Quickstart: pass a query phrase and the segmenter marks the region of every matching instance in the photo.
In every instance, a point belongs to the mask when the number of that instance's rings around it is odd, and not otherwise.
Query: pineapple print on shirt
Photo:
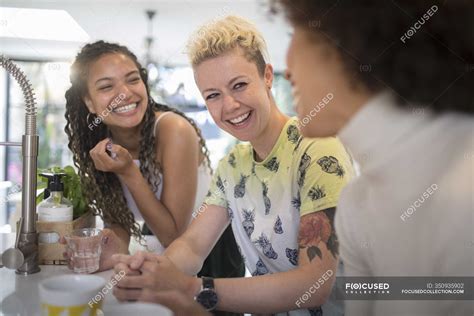
[[[294,125],[290,125],[287,129],[287,137],[290,142],[296,145],[300,137],[300,134],[297,127]]]
[[[228,216],[231,221],[232,221],[234,217],[234,213],[232,209],[228,203],[227,208]]]
[[[285,253],[286,251],[286,255],[292,265],[296,266],[298,263],[298,251],[299,250],[295,249],[286,248]]]
[[[234,153],[231,153],[229,156],[228,161],[229,165],[233,168],[237,167],[236,166],[235,156]]]
[[[271,201],[269,197],[268,196],[268,187],[265,182],[262,182],[262,192],[265,209],[265,215],[267,215],[270,213],[271,207]]]
[[[308,192],[308,196],[312,201],[318,200],[326,196],[324,186],[321,186],[317,185],[317,186],[310,188],[312,189]]]
[[[279,163],[276,157],[273,157],[263,165],[264,167],[273,172],[277,172],[279,168]]]
[[[263,254],[267,257],[274,260],[278,258],[278,255],[273,248],[271,243],[266,235],[262,232],[262,233],[258,239],[254,241],[254,244],[258,245],[262,250]]]
[[[296,197],[292,198],[291,203],[294,208],[299,212],[300,210],[301,204],[300,191],[298,191]]]
[[[234,187],[234,197],[237,198],[243,198],[245,194],[246,180],[247,180],[249,176],[246,176],[241,174],[240,180],[238,184]]]
[[[224,183],[219,175],[217,178],[216,185],[219,190],[223,193],[225,194],[225,187],[227,184],[224,180]]]
[[[274,232],[277,234],[283,234],[282,222],[279,216],[277,216],[277,219],[274,226]]]
[[[309,166],[310,166],[311,162],[311,157],[306,153],[304,153],[301,158],[301,159],[298,170],[298,184],[301,188],[304,184],[304,183],[306,175],[306,171]]]
[[[262,260],[259,258],[256,264],[256,268],[255,271],[252,272],[252,276],[264,275],[270,272]]]
[[[244,220],[242,223],[242,225],[248,237],[251,238],[251,234],[252,234],[254,230],[255,212],[254,210],[243,209],[242,212]]]
[[[328,173],[333,174],[333,173],[340,177],[343,177],[345,173],[344,169],[341,166],[336,158],[332,156],[324,156],[318,160],[317,163],[321,166],[322,170]]]

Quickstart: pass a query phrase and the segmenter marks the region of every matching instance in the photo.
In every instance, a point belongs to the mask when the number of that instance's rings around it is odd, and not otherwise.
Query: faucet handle
[[[15,248],[10,248],[3,252],[3,253],[0,258],[0,267],[1,267],[5,266],[6,268],[13,269],[17,269],[22,265],[23,265],[24,260],[24,256],[22,252],[19,249]]]

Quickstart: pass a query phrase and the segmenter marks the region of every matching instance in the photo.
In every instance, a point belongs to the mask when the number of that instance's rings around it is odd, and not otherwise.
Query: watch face
[[[206,310],[210,310],[214,309],[217,304],[218,299],[215,291],[211,289],[205,289],[199,293],[196,299]]]

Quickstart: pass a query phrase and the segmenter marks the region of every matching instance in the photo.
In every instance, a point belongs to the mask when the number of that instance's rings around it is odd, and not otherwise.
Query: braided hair
[[[87,92],[87,76],[89,66],[99,58],[107,54],[121,54],[131,59],[139,69],[141,80],[145,83],[148,100],[148,104],[141,125],[139,148],[140,173],[146,178],[152,190],[157,191],[161,180],[159,176],[162,169],[156,157],[156,147],[149,144],[157,144],[153,131],[156,111],[171,111],[185,118],[194,128],[199,138],[200,147],[206,161],[206,165],[210,169],[209,152],[199,129],[193,120],[185,116],[182,112],[163,104],[156,103],[151,97],[147,83],[147,72],[140,64],[136,56],[126,47],[118,44],[98,41],[84,46],[76,57],[71,67],[70,81],[72,86],[65,92],[66,104],[65,118],[67,122],[65,128],[69,140],[68,147],[72,151],[74,164],[77,167],[86,201],[94,215],[98,215],[108,224],[118,224],[131,235],[142,239],[139,225],[135,220],[133,214],[128,208],[119,179],[115,173],[98,171],[95,167],[89,152],[97,143],[110,135],[107,124],[98,124],[93,130],[89,129],[88,117],[89,111],[83,99]]]

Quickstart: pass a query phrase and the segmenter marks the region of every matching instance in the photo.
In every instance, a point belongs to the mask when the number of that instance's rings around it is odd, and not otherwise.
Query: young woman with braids
[[[72,86],[66,93],[66,132],[69,138],[69,147],[73,153],[74,163],[81,177],[84,192],[91,209],[103,218],[106,227],[104,231],[107,241],[102,253],[100,270],[112,268],[111,255],[115,253],[127,253],[131,236],[143,239],[138,221],[144,220],[154,236],[146,239],[148,246],[155,252],[161,252],[186,229],[191,220],[192,211],[200,206],[209,187],[211,172],[208,152],[203,137],[193,121],[180,112],[165,105],[157,104],[149,95],[146,70],[139,64],[135,55],[124,46],[99,41],[84,46],[77,56],[71,68],[70,79]],[[216,261],[224,275],[233,273],[239,276],[243,274],[243,266],[231,230],[227,229],[226,234],[216,246],[208,261],[206,272],[212,274]]]

